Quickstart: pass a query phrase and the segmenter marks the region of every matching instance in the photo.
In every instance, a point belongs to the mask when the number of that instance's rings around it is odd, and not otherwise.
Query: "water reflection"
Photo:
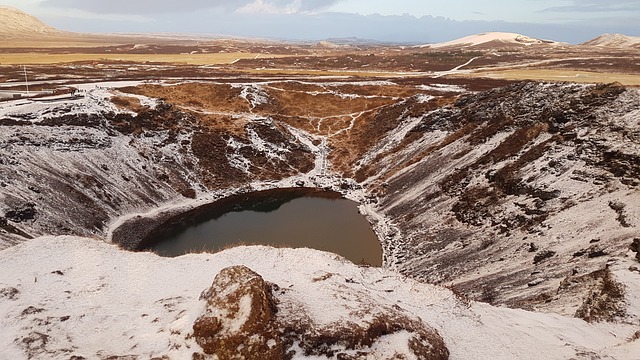
[[[310,194],[283,191],[266,194],[256,193],[255,198],[245,197],[233,204],[226,203],[227,212],[214,211],[212,216],[182,228],[179,232],[170,233],[148,248],[164,256],[176,256],[191,252],[210,251],[218,251],[226,247],[241,244],[257,244],[288,247],[307,247],[337,253],[356,263],[363,262],[380,267],[382,254],[380,243],[365,218],[359,214],[356,203],[342,198],[336,198],[336,193],[320,193]]]

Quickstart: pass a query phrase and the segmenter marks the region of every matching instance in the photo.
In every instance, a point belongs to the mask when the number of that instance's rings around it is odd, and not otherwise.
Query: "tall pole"
[[[25,81],[26,88],[26,92],[27,96],[29,95],[29,91],[27,75],[26,66],[23,66]]]

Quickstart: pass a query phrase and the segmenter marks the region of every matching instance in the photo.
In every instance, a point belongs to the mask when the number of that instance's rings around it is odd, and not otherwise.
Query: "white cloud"
[[[54,8],[58,8],[77,9],[97,13],[124,14],[152,14],[178,12],[186,12],[202,10],[212,8],[227,7],[232,8],[244,5],[252,0],[185,0],[181,1],[171,0],[110,0],[106,1],[100,0],[43,0],[42,5]]]
[[[241,7],[236,11],[239,13],[255,13],[278,14],[294,14],[299,12],[299,7],[294,4],[300,1],[295,1],[290,4],[286,4],[285,6],[279,6],[271,2],[263,0],[256,0],[252,2]]]
[[[581,1],[572,0],[570,5],[551,7],[543,10],[543,12],[564,12],[587,13],[598,12],[596,13],[619,12],[635,12],[640,11],[640,1],[636,0],[620,0],[616,1],[606,0],[579,0]]]
[[[280,14],[305,13],[328,7],[342,0],[184,0],[180,1],[174,0],[111,0],[107,1],[101,0],[43,0],[42,5],[54,8],[76,9],[94,13],[125,14],[140,14],[138,15],[179,12],[190,12],[216,8],[222,8],[232,11],[247,13],[261,13]]]

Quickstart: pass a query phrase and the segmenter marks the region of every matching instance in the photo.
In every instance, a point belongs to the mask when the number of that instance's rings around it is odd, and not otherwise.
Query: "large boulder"
[[[204,314],[197,319],[193,326],[194,334],[196,341],[203,349],[205,353],[215,355],[220,359],[281,359],[284,352],[282,343],[274,326],[274,320],[276,309],[275,304],[268,286],[261,276],[244,266],[236,266],[223,269],[215,278],[212,286],[201,294],[201,299],[206,301],[206,309]]]
[[[277,285],[267,283],[256,273],[244,266],[233,266],[222,270],[215,278],[211,287],[202,293],[201,299],[206,301],[205,313],[197,319],[193,326],[195,340],[203,349],[205,354],[195,353],[193,359],[290,359],[294,357],[325,357],[349,360],[369,359],[412,358],[439,360],[448,359],[449,352],[438,332],[418,318],[404,313],[398,309],[380,304],[340,286],[340,293],[331,294],[333,298],[321,318],[310,309],[317,305],[308,303],[291,292],[280,289]],[[330,281],[331,274],[314,280],[314,283]],[[329,283],[330,287],[340,283]],[[322,321],[335,317],[328,322]]]

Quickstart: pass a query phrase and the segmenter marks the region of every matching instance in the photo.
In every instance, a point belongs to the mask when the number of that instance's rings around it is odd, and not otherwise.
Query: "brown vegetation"
[[[127,96],[113,96],[110,101],[119,108],[136,112],[143,110],[139,100],[139,99],[133,97]]]
[[[154,85],[143,85],[135,87],[128,87],[120,89],[121,92],[136,94],[154,98],[163,99],[184,108],[192,108],[200,110],[209,110],[222,113],[239,114],[249,112],[249,108],[247,102],[239,96],[242,88],[237,87],[235,88],[228,84],[186,83],[172,86]]]

